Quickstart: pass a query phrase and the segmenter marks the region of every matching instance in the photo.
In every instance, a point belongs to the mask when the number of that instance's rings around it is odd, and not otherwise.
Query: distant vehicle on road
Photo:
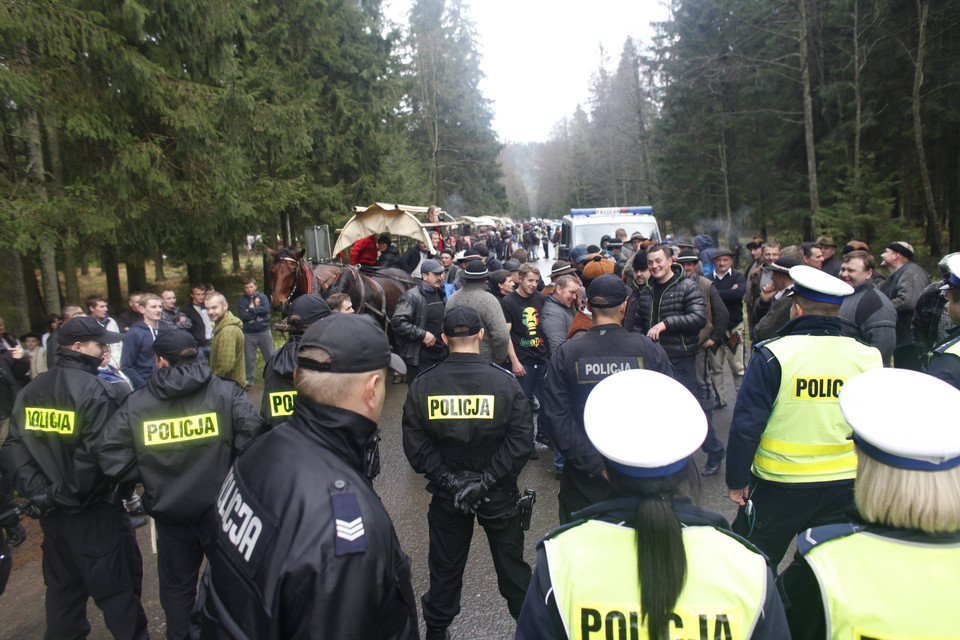
[[[605,235],[613,237],[617,229],[624,228],[628,237],[639,230],[647,239],[653,239],[659,242],[661,238],[656,218],[652,214],[652,206],[632,206],[630,207],[582,208],[570,210],[570,215],[563,216],[561,223],[561,239],[557,251],[557,257],[561,260],[569,259],[569,250],[576,245],[600,245],[601,238]]]

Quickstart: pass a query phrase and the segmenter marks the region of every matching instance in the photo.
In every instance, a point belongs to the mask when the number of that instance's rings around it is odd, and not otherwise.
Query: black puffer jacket
[[[74,513],[105,500],[111,488],[100,466],[110,462],[109,454],[100,451],[102,434],[107,423],[118,408],[128,388],[124,385],[112,384],[96,376],[100,359],[77,352],[59,349],[56,358],[56,366],[25,387],[17,397],[10,423],[10,434],[2,449],[5,468],[12,474],[16,490],[29,499],[49,494],[58,513]]]
[[[271,428],[289,419],[292,414],[292,404],[289,400],[295,397],[293,373],[296,368],[297,354],[302,333],[290,335],[286,343],[273,355],[264,367],[264,387],[260,411],[261,415]]]
[[[146,386],[130,394],[104,430],[101,450],[107,460],[103,471],[110,476],[126,481],[139,476],[144,486],[143,500],[146,511],[155,517],[169,521],[195,520],[215,504],[217,494],[235,456],[263,431],[263,422],[243,390],[232,381],[215,376],[206,364],[191,363],[159,369],[152,374]]]
[[[658,341],[672,361],[677,358],[696,354],[699,350],[699,332],[707,323],[706,302],[699,284],[685,275],[681,265],[672,265],[673,277],[665,284],[658,283],[651,278],[646,282],[646,288],[650,290],[650,295],[636,295],[636,315],[631,330],[646,334],[648,330],[662,321],[666,323],[666,330],[661,333]]]

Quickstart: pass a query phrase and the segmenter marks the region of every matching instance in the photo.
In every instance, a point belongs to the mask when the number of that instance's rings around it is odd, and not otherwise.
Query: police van
[[[600,245],[601,238],[606,235],[614,238],[616,230],[621,228],[625,230],[628,238],[635,232],[640,231],[645,238],[660,241],[660,234],[656,218],[652,214],[652,206],[634,206],[630,207],[580,208],[570,209],[570,215],[562,216],[561,237],[557,250],[558,260],[568,260],[571,247],[579,245]]]

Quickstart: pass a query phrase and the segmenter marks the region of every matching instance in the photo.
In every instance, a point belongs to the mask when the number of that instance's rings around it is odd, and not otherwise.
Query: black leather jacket
[[[422,340],[426,334],[427,306],[424,288],[423,284],[419,283],[412,288],[406,291],[399,299],[390,322],[397,339],[397,352],[406,363],[416,365],[420,363],[420,350],[423,345]],[[443,294],[442,287],[439,291]],[[439,341],[441,336],[436,336]]]
[[[644,286],[650,290],[650,295],[637,295],[636,300],[636,316],[631,329],[645,334],[648,330],[662,321],[666,323],[666,328],[660,335],[658,341],[671,359],[693,355],[699,351],[699,332],[706,324],[707,320],[705,299],[698,283],[685,275],[681,265],[672,264],[673,276],[664,286],[655,282],[651,277]]]
[[[10,423],[10,434],[3,447],[4,466],[13,475],[15,490],[29,499],[49,493],[58,513],[78,512],[88,506],[103,502],[111,492],[111,487],[100,466],[112,463],[110,453],[101,451],[103,430],[128,391],[127,385],[112,384],[96,376],[99,359],[77,352],[60,349],[57,353],[56,366],[25,387],[17,397]]]
[[[194,363],[160,369],[152,374],[146,386],[130,394],[105,428],[101,451],[107,454],[104,472],[123,481],[140,477],[144,487],[143,500],[147,512],[159,519],[173,522],[199,519],[215,502],[217,494],[235,456],[263,430],[263,422],[243,390],[232,381],[215,376],[207,365]]]
[[[372,486],[370,465],[375,453],[377,424],[348,410],[321,405],[300,397],[293,418],[255,440],[235,462],[217,498],[218,540],[202,580],[199,602],[203,638],[339,638],[402,639],[418,637],[416,604],[411,587],[409,558],[402,551],[388,515]]]

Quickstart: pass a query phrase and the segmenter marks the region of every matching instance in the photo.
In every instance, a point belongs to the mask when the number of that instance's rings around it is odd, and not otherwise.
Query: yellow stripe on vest
[[[219,435],[217,413],[208,413],[199,415],[173,418],[147,422],[143,422],[144,444],[148,446],[163,445],[186,441],[215,437]]]
[[[758,469],[788,474],[801,474],[805,475],[821,473],[847,471],[855,471],[857,467],[857,459],[855,455],[844,456],[840,458],[823,461],[799,462],[786,462],[771,459],[757,454],[754,460],[754,464]]]
[[[428,420],[455,419],[494,419],[494,395],[453,395],[451,396],[427,396]]]
[[[75,412],[71,411],[63,411],[46,408],[25,407],[25,429],[30,430],[48,432],[62,434],[73,434],[76,421]]]
[[[813,455],[851,452],[855,449],[852,441],[844,444],[805,444],[788,442],[761,437],[760,447],[772,452],[786,454]]]

